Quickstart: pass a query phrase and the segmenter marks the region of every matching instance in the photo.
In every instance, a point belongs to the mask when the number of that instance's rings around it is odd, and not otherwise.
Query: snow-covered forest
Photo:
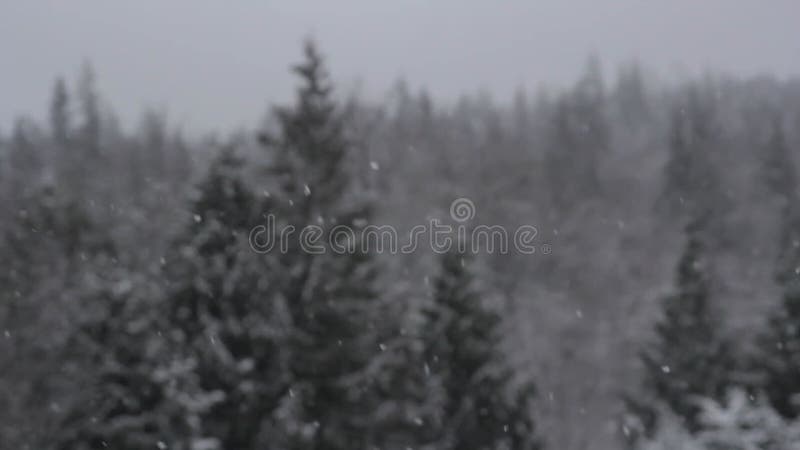
[[[223,135],[187,135],[159,110],[146,111],[137,125],[122,123],[97,87],[92,66],[54,82],[45,121],[21,117],[0,136],[0,449],[62,450],[139,449],[214,450],[497,449],[799,449],[800,443],[800,211],[796,157],[800,148],[800,80],[710,75],[667,84],[638,64],[624,65],[605,78],[598,59],[590,58],[579,81],[565,89],[518,90],[512,102],[497,102],[487,94],[470,94],[448,103],[402,81],[380,101],[358,98],[330,82],[337,63],[310,41],[297,54],[295,99],[272,107],[259,128]],[[358,240],[369,223],[408,229],[431,218],[452,222],[448,209],[455,198],[470,198],[476,209],[471,225],[536,226],[536,240],[551,251],[529,254],[450,251],[310,253],[295,244],[280,252],[256,252],[250,247],[250,231],[272,213],[282,225],[351,226]]]

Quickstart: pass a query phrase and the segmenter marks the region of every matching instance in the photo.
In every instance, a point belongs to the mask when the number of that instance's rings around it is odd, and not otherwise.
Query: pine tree
[[[16,200],[35,194],[33,187],[37,185],[44,164],[42,152],[37,143],[37,131],[35,127],[30,121],[23,119],[18,119],[14,124],[7,157],[8,167],[8,173],[9,193],[12,200]]]
[[[33,447],[45,446],[50,440],[62,413],[65,400],[74,394],[67,375],[70,362],[64,344],[70,334],[78,300],[95,272],[97,258],[106,259],[113,251],[105,232],[98,227],[79,203],[63,197],[51,186],[39,186],[33,183],[29,194],[19,199],[17,205],[8,205],[15,213],[5,224],[0,235],[0,251],[7,259],[6,269],[0,276],[0,326],[5,336],[0,345],[0,402],[3,412],[0,440],[11,446],[22,447],[24,443]]]
[[[140,127],[143,138],[139,164],[144,165],[144,170],[151,180],[160,182],[164,178],[165,174],[167,160],[168,142],[167,122],[166,115],[162,112],[154,110],[150,110],[143,115]]]
[[[764,449],[787,450],[800,447],[800,424],[782,417],[762,399],[746,392],[742,389],[733,389],[728,392],[724,401],[720,402],[702,398],[700,402],[702,409],[700,418],[704,426],[703,432],[697,434],[697,441],[702,444],[702,448],[715,449]]]
[[[645,124],[649,123],[652,119],[652,111],[650,108],[647,90],[642,69],[639,64],[634,62],[621,67],[618,75],[614,97],[617,102],[617,112],[622,120],[624,125],[630,130],[634,130]]]
[[[99,156],[100,150],[100,139],[101,123],[99,99],[95,86],[95,75],[92,67],[88,62],[83,65],[78,82],[76,96],[78,103],[80,115],[82,121],[79,128],[79,142],[83,149],[83,154],[89,157],[95,157]]]
[[[165,372],[177,371],[177,393],[192,395],[194,401],[181,404],[193,420],[192,442],[216,443],[221,449],[252,449],[271,448],[272,444],[265,435],[273,428],[273,416],[286,389],[286,356],[280,304],[276,300],[273,277],[255,252],[248,247],[249,229],[255,221],[259,204],[242,179],[241,170],[243,162],[229,151],[225,151],[212,165],[207,178],[200,186],[200,194],[192,208],[194,215],[176,253],[167,263],[167,277],[170,282],[167,304],[166,325],[170,335],[169,366]]]
[[[270,193],[275,202],[269,212],[275,214],[278,227],[293,226],[298,231],[310,225],[319,226],[324,237],[335,225],[347,225],[353,231],[349,251],[333,252],[327,239],[317,242],[320,253],[302,247],[297,235],[288,240],[288,247],[280,256],[282,278],[280,289],[291,316],[291,396],[284,424],[289,447],[307,449],[341,449],[366,448],[375,440],[370,427],[375,406],[372,384],[366,367],[380,349],[376,338],[375,321],[379,305],[373,283],[377,268],[370,254],[362,247],[363,228],[369,218],[369,203],[360,197],[351,182],[353,178],[348,168],[349,143],[344,128],[344,116],[332,96],[332,89],[320,55],[312,43],[305,45],[305,61],[293,69],[301,80],[295,105],[275,109],[280,129],[276,136],[263,135],[261,140],[271,151],[270,179],[277,185]]]
[[[484,304],[484,300],[475,286],[467,254],[454,251],[444,255],[441,261],[441,272],[435,281],[432,304],[425,311],[426,320],[424,336],[426,363],[433,376],[439,379],[444,392],[439,411],[438,428],[432,430],[436,438],[436,448],[457,450],[476,449],[524,449],[539,448],[531,413],[531,403],[534,393],[533,384],[527,383],[520,387],[513,387],[513,372],[504,357],[500,345],[500,316]]]
[[[254,221],[258,204],[240,177],[242,162],[227,150],[211,166],[208,177],[199,185],[199,195],[192,205],[193,216],[170,253],[157,265],[165,268],[139,275],[114,271],[86,301],[84,318],[71,342],[86,362],[88,372],[94,374],[90,399],[73,406],[63,427],[59,448],[119,448],[142,449],[162,448],[183,449],[268,449],[272,444],[264,434],[271,431],[273,413],[286,386],[278,310],[263,264],[248,245],[249,228]]]
[[[161,374],[160,363],[164,364],[165,347],[162,317],[156,306],[157,301],[163,299],[163,292],[157,276],[152,273],[136,273],[123,267],[115,267],[112,261],[98,261],[97,272],[83,287],[79,299],[79,310],[74,317],[75,327],[68,337],[62,351],[68,363],[63,370],[63,377],[72,381],[73,392],[63,406],[65,412],[52,439],[53,448],[61,450],[100,450],[108,448],[125,448],[136,450],[158,448],[159,443],[175,442],[187,432],[188,426],[183,419],[185,412],[167,398],[167,382]],[[104,270],[98,268],[104,265],[112,268]],[[172,446],[179,450],[186,447]]]
[[[727,211],[729,201],[722,192],[720,176],[715,167],[715,158],[720,146],[719,130],[716,117],[716,104],[709,87],[692,85],[683,92],[680,99],[672,108],[669,127],[669,159],[665,168],[665,183],[659,205],[671,215],[691,219],[703,215],[709,218],[708,228],[711,235],[717,235],[723,216]]]
[[[693,450],[716,449],[754,449],[787,450],[797,448],[800,443],[800,427],[795,421],[787,420],[779,415],[761,399],[741,389],[731,389],[722,401],[698,397],[697,402],[700,408],[699,419],[702,423],[702,431],[690,435],[679,421],[670,414],[666,414],[656,433],[652,438],[642,442],[637,448],[641,450]]]
[[[380,436],[380,448],[388,450],[421,449],[436,448],[436,438],[440,435],[442,415],[440,411],[443,400],[444,389],[440,377],[435,376],[426,361],[427,354],[425,336],[427,324],[417,307],[418,303],[409,299],[411,288],[401,287],[393,294],[387,294],[388,301],[380,323],[388,325],[380,338],[382,352],[372,360],[370,375],[374,380],[380,404],[374,416],[373,426],[376,435]]]
[[[797,206],[797,182],[794,164],[784,137],[780,120],[775,118],[771,137],[765,150],[764,172],[767,186],[772,194],[777,198],[780,209],[780,229],[776,280],[782,291],[782,300],[778,310],[771,315],[766,332],[762,333],[758,339],[760,350],[754,363],[756,371],[764,377],[762,386],[772,404],[780,414],[786,417],[795,418],[800,412],[797,403],[800,392],[800,331],[800,211]]]
[[[698,426],[697,418],[698,408],[694,400],[697,395],[719,400],[729,385],[734,363],[731,354],[731,345],[723,333],[719,314],[712,305],[710,272],[706,251],[703,240],[705,221],[700,218],[688,223],[686,230],[687,245],[678,263],[676,279],[676,293],[665,298],[663,304],[663,316],[656,326],[656,341],[642,352],[641,357],[645,371],[645,386],[651,396],[663,403],[682,419],[690,430],[696,430]]]
[[[69,103],[69,98],[66,85],[63,79],[59,77],[54,84],[51,100],[49,115],[50,123],[50,131],[54,142],[60,147],[66,147],[70,138],[71,130]]]
[[[171,181],[175,190],[182,190],[185,186],[185,180],[189,180],[192,178],[193,162],[189,146],[184,139],[182,133],[178,131],[174,133],[172,140],[173,150],[169,162],[171,177]]]
[[[771,119],[769,138],[763,150],[763,181],[770,194],[776,198],[782,213],[785,213],[797,196],[797,176],[795,166],[783,129],[782,116],[775,113]]]
[[[548,179],[551,185],[559,187],[552,190],[552,200],[556,208],[568,211],[600,193],[602,188],[600,168],[599,162],[610,146],[610,129],[607,116],[605,89],[598,60],[592,57],[588,62],[584,73],[573,91],[563,95],[558,99],[553,111],[550,115],[549,134],[549,147],[545,159]],[[564,179],[580,179],[580,183],[565,183]]]

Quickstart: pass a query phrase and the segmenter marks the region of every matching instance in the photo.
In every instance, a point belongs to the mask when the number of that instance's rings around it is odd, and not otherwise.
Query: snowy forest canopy
[[[712,75],[668,86],[655,81],[634,63],[620,68],[616,79],[604,81],[598,60],[591,59],[578,83],[562,91],[518,92],[510,104],[496,104],[488,95],[468,95],[449,106],[400,82],[382,103],[341,96],[328,79],[327,62],[310,42],[293,69],[299,85],[294,102],[273,108],[262,128],[220,137],[184,136],[160,111],[146,111],[137,127],[124,128],[95,87],[93,70],[87,65],[74,83],[55,80],[45,123],[22,117],[0,139],[0,403],[0,449],[164,449],[207,450],[290,449],[793,449],[800,448],[800,229],[796,160],[800,142],[800,80],[746,79]],[[248,246],[249,232],[269,213],[288,226],[350,224],[357,233],[371,222],[409,228],[431,216],[446,220],[454,198],[471,198],[478,210],[473,224],[535,225],[551,254],[496,254],[420,251],[402,256],[370,252],[312,255],[295,246],[279,253],[258,254]]]

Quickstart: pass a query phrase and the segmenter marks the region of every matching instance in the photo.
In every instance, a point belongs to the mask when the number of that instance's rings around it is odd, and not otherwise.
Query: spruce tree
[[[412,448],[419,449],[434,448],[441,433],[441,407],[445,396],[441,378],[433,374],[426,360],[427,353],[425,337],[428,325],[415,303],[409,299],[409,288],[400,289],[396,298],[390,297],[381,322],[390,325],[380,339],[382,351],[373,361],[371,372],[380,404],[374,416],[374,433],[380,437],[380,447],[387,450]]]
[[[29,194],[22,198],[11,209],[16,212],[0,233],[0,250],[8,261],[7,268],[0,276],[0,326],[6,338],[0,343],[0,400],[3,412],[0,440],[10,446],[23,447],[23,443],[35,447],[44,447],[51,442],[66,405],[75,392],[71,383],[69,342],[74,320],[81,313],[80,300],[100,272],[98,261],[107,263],[114,250],[109,238],[79,203],[64,197],[51,186],[38,186],[34,183]]]
[[[700,85],[691,85],[680,94],[679,101],[674,104],[670,113],[669,134],[669,158],[664,170],[664,187],[657,206],[670,217],[677,217],[683,220],[692,220],[701,216],[706,217],[706,225],[710,238],[706,244],[713,250],[724,238],[722,226],[724,218],[730,207],[730,200],[725,195],[720,174],[716,168],[716,159],[722,144],[717,118],[716,99],[708,86]]]
[[[697,419],[698,407],[694,399],[700,396],[719,400],[729,385],[734,364],[729,341],[724,337],[719,312],[712,306],[711,291],[711,273],[704,243],[705,221],[701,219],[690,221],[686,228],[686,248],[678,263],[676,278],[676,292],[663,300],[662,319],[655,325],[656,339],[641,355],[645,371],[645,386],[651,396],[664,404],[683,420],[690,430],[696,430],[699,425]]]
[[[30,121],[23,119],[17,119],[14,124],[8,150],[7,151],[6,160],[8,175],[8,195],[13,202],[35,194],[35,188],[40,177],[44,163],[42,151],[37,144],[37,130]]]
[[[467,254],[455,251],[444,254],[441,260],[441,272],[435,280],[432,303],[425,309],[424,342],[427,368],[438,379],[444,390],[439,407],[438,425],[432,430],[436,440],[435,448],[459,450],[531,449],[539,446],[531,414],[531,404],[535,388],[529,383],[514,387],[513,373],[500,348],[501,317],[486,305],[480,292],[476,287]]]
[[[373,283],[376,273],[375,261],[362,245],[363,229],[369,217],[369,203],[359,195],[348,167],[349,144],[345,131],[345,116],[332,97],[332,89],[320,55],[312,43],[305,45],[305,61],[293,68],[301,81],[295,105],[275,109],[279,130],[273,135],[263,134],[262,141],[269,150],[272,161],[268,171],[275,188],[269,191],[274,204],[268,211],[275,215],[278,230],[293,225],[298,232],[288,239],[285,251],[280,252],[280,291],[286,302],[291,319],[290,360],[291,386],[284,423],[288,447],[302,449],[342,449],[367,448],[375,440],[371,428],[376,402],[371,378],[367,369],[375,354],[381,351],[376,338],[375,321],[379,307]],[[348,249],[343,252],[332,249],[328,238],[332,227],[346,224],[352,231]],[[309,225],[319,226],[323,237],[310,249],[301,245],[298,233]]]
[[[257,449],[268,444],[263,433],[271,427],[272,415],[285,388],[284,356],[279,306],[276,302],[271,277],[258,257],[248,246],[249,229],[255,221],[258,203],[243,181],[241,171],[244,162],[226,150],[212,166],[208,177],[200,188],[200,195],[193,206],[193,217],[175,261],[168,263],[168,277],[172,285],[168,299],[170,335],[177,337],[173,359],[179,359],[195,367],[182,377],[187,386],[193,386],[209,403],[197,412],[199,437],[219,442],[220,448]]]
[[[100,150],[101,117],[99,97],[95,85],[95,76],[93,67],[86,61],[81,70],[76,89],[76,99],[78,104],[81,121],[78,132],[78,141],[82,148],[82,154],[86,157],[90,158],[99,156]]]
[[[772,404],[781,415],[792,418],[796,417],[800,411],[797,403],[800,392],[800,212],[797,206],[797,184],[795,168],[784,136],[779,118],[774,118],[771,136],[765,149],[764,171],[766,184],[772,195],[777,198],[780,214],[780,224],[778,258],[775,278],[782,292],[780,306],[769,318],[767,330],[758,337],[759,351],[754,359],[755,370],[763,377],[762,386]]]
[[[762,178],[768,193],[774,197],[781,213],[786,213],[791,204],[797,197],[797,177],[795,165],[783,130],[782,116],[776,113],[771,119],[769,137],[763,149],[763,155]]]
[[[153,273],[137,273],[115,265],[113,261],[98,261],[98,266],[104,264],[111,268],[98,272],[91,283],[83,287],[79,300],[80,309],[75,318],[75,327],[68,337],[62,350],[68,363],[62,373],[66,379],[73,380],[72,393],[63,407],[65,411],[52,438],[53,448],[61,450],[100,450],[108,448],[123,448],[138,450],[157,448],[161,444],[179,442],[188,426],[183,423],[184,410],[173,408],[170,412],[170,403],[166,396],[166,380],[159,376],[159,360],[165,364],[164,330],[163,317],[156,307],[156,301],[163,299],[161,284]],[[186,447],[172,446],[178,450]]]
[[[85,317],[73,342],[88,354],[87,361],[95,380],[90,401],[75,406],[63,428],[65,432],[60,448],[119,448],[142,449],[160,448],[185,449],[272,449],[268,433],[272,433],[273,415],[286,388],[279,310],[264,264],[248,245],[249,228],[255,221],[258,203],[241,176],[242,161],[226,150],[211,166],[208,177],[200,184],[188,225],[159,265],[164,267],[149,276],[112,276],[84,308],[95,313]]]
[[[53,141],[56,145],[62,148],[66,147],[70,138],[71,132],[71,119],[69,97],[67,90],[66,84],[63,79],[59,77],[55,82],[52,93],[49,113],[50,129]]]
[[[592,57],[587,64],[585,72],[573,90],[561,96],[550,113],[548,129],[548,148],[545,156],[546,174],[551,185],[559,187],[550,193],[554,208],[565,211],[581,206],[582,202],[596,197],[603,190],[602,176],[599,162],[608,151],[610,146],[610,127],[608,122],[605,89],[598,60]],[[563,179],[577,179],[579,183],[564,183]]]

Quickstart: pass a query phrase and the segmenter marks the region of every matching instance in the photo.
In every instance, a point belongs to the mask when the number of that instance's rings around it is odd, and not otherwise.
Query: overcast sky
[[[520,84],[534,90],[541,82],[560,87],[574,80],[589,54],[599,55],[608,73],[621,62],[637,59],[665,79],[712,70],[745,76],[768,73],[784,77],[800,74],[800,0],[745,1],[719,0],[646,1],[642,0],[578,1],[358,0],[321,1],[299,0],[271,1],[139,0],[130,2],[41,0],[27,1],[0,0],[0,130],[7,130],[12,118],[20,114],[44,117],[53,78],[60,74],[73,81],[83,59],[89,59],[96,69],[100,91],[127,123],[133,121],[145,106],[165,107],[172,119],[192,130],[226,130],[239,125],[254,126],[271,102],[285,100],[293,84],[286,67],[298,59],[301,39],[309,34],[319,41],[337,81],[352,87],[359,79],[364,93],[373,97],[383,93],[401,76],[413,87],[426,86],[435,97],[451,99],[461,93],[484,89],[501,99],[508,98]]]

